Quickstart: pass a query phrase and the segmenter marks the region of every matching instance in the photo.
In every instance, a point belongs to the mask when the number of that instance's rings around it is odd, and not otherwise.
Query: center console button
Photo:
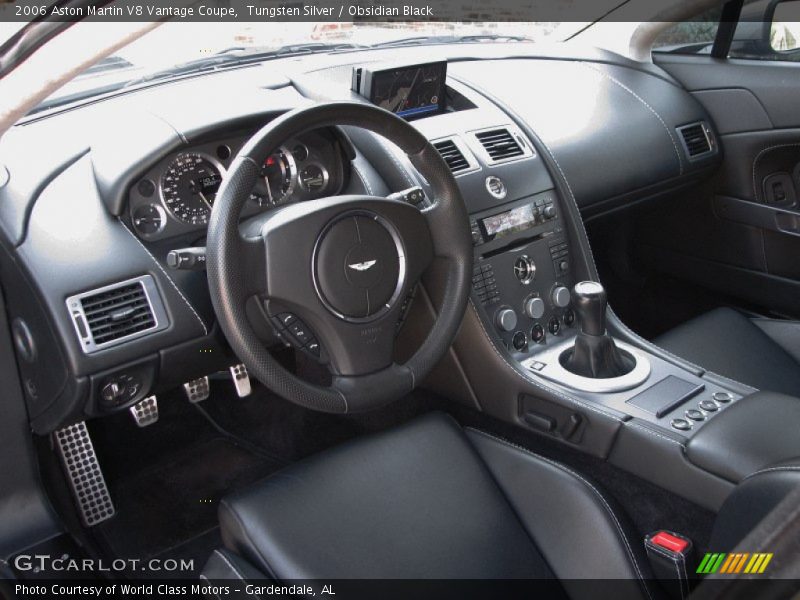
[[[696,421],[701,421],[705,420],[706,416],[702,411],[695,409],[687,410],[685,414],[687,418]]]
[[[528,299],[525,304],[525,311],[528,316],[533,319],[539,319],[544,315],[545,311],[545,303],[541,298],[537,297],[533,297]]]
[[[574,325],[575,321],[575,314],[573,310],[569,309],[564,312],[563,321],[565,326],[570,327]]]
[[[570,301],[570,294],[569,289],[563,286],[558,286],[553,290],[551,295],[553,304],[557,307],[561,308],[565,308],[569,305]]]
[[[548,328],[551,334],[556,335],[559,333],[561,326],[559,321],[557,317],[552,317],[548,324]]]
[[[531,338],[533,342],[537,343],[541,343],[545,338],[545,333],[544,329],[541,324],[537,323],[532,327],[531,332]]]
[[[518,330],[514,335],[512,339],[512,345],[516,350],[521,352],[527,349],[527,338],[524,332]]]
[[[671,426],[676,429],[683,431],[691,430],[692,426],[690,422],[684,419],[679,418],[671,420]]]
[[[704,410],[710,412],[717,411],[719,407],[715,401],[709,399],[699,401],[699,407]]]
[[[495,319],[497,327],[503,331],[510,332],[516,328],[518,320],[515,311],[509,308],[504,308],[497,312]]]
[[[728,403],[732,401],[734,397],[730,393],[726,392],[715,392],[712,396],[713,400],[720,403]]]

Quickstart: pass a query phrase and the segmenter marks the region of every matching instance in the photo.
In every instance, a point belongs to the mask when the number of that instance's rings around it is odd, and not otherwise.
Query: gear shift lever
[[[579,317],[582,332],[587,335],[600,336],[605,334],[606,323],[607,296],[602,284],[592,281],[578,282],[574,287],[573,302],[574,308]]]
[[[564,368],[578,375],[591,378],[610,378],[622,376],[631,371],[635,366],[635,360],[632,355],[619,349],[611,336],[606,334],[607,296],[602,284],[592,281],[584,281],[576,284],[574,288],[573,301],[574,308],[580,320],[581,330],[576,338],[574,347],[562,353],[560,360]]]

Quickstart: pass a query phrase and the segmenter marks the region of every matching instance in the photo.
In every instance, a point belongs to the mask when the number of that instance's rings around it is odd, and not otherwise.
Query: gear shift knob
[[[574,286],[573,305],[580,319],[582,333],[591,336],[601,336],[605,334],[606,326],[607,295],[603,287],[600,283],[592,281],[584,281],[578,283]]]

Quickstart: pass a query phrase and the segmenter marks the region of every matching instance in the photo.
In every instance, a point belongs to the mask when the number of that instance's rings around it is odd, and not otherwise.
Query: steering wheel
[[[323,412],[344,413],[376,408],[407,394],[424,378],[452,344],[466,309],[472,276],[472,247],[468,215],[457,185],[447,165],[427,139],[407,122],[380,107],[337,101],[294,110],[268,123],[245,144],[233,161],[218,192],[209,221],[207,241],[207,270],[212,302],[224,335],[250,374],[275,393],[302,406]],[[240,229],[240,214],[261,175],[263,162],[286,140],[313,129],[338,125],[365,128],[399,145],[433,189],[432,206],[423,210],[397,199],[355,195],[329,197],[289,205],[261,219],[254,234],[244,235]],[[269,317],[306,324],[330,358],[331,382],[327,387],[306,382],[282,367],[258,338],[246,314],[246,302],[255,295]],[[445,287],[435,322],[424,342],[404,365],[393,361],[394,342],[404,300],[433,261],[439,262]]]

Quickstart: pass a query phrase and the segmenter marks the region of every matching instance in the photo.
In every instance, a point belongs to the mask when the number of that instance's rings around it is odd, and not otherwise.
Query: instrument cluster
[[[189,146],[182,150],[169,154],[142,175],[129,191],[129,209],[131,222],[137,234],[146,240],[159,240],[206,228],[219,189],[236,154],[250,136],[233,138]],[[288,141],[264,160],[259,179],[241,216],[246,217],[292,203],[340,194],[344,179],[344,164],[338,143],[331,133],[323,130],[308,133]]]

